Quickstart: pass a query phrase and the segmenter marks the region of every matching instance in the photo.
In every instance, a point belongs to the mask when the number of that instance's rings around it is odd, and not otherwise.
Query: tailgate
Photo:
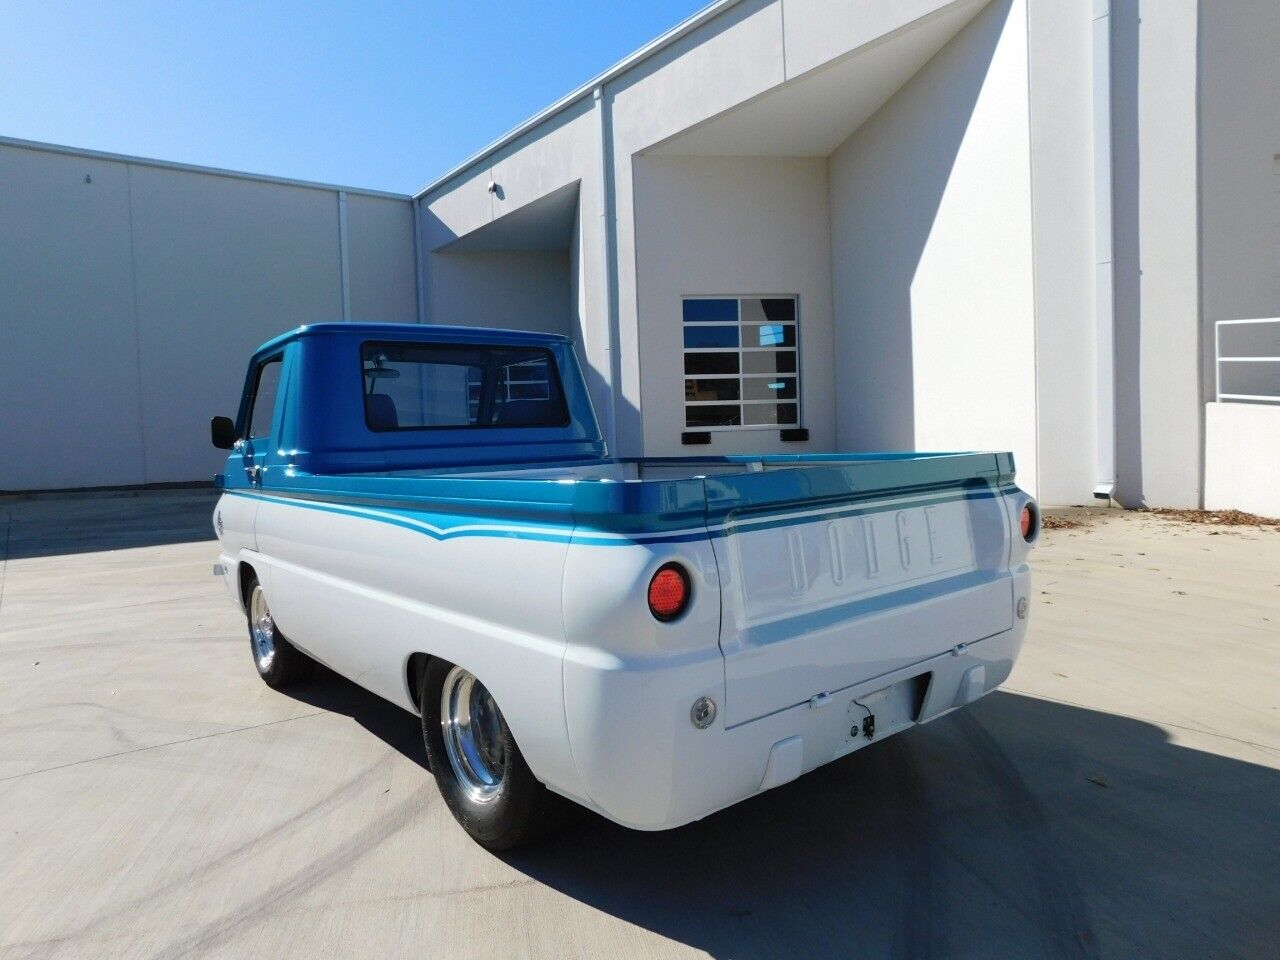
[[[864,462],[707,479],[722,591],[721,647],[726,661],[726,724],[732,726],[925,660],[957,645],[982,639],[1012,627],[1013,603],[1008,561],[1008,526],[1000,486],[1012,483],[1012,468],[1002,469],[1006,457],[987,454]]]

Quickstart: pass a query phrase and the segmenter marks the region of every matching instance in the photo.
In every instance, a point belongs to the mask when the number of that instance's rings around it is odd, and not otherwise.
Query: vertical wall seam
[[[610,453],[614,456],[620,455],[617,423],[618,395],[622,388],[621,382],[619,312],[616,276],[616,218],[614,196],[616,186],[613,181],[612,144],[610,112],[606,89],[602,85],[593,91],[593,98],[597,107],[599,128],[598,146],[599,152],[598,175],[600,179],[599,192],[603,281],[603,293],[608,355],[608,422],[605,434]]]
[[[148,481],[148,459],[140,339],[140,313],[138,291],[136,242],[134,222],[134,201],[132,191],[132,164],[125,163],[126,181],[126,197],[128,220],[130,272],[137,394],[139,447],[141,459],[141,482],[145,485]]]
[[[1031,33],[1031,2],[1024,0],[1025,56],[1025,79],[1027,98],[1027,140],[1028,206],[1030,235],[1033,367],[1033,431],[1034,469],[1036,484],[1035,496],[1041,499],[1043,490],[1041,444],[1039,331],[1040,319],[1037,272],[1037,249],[1035,186],[1035,176],[1031,71],[1032,38]]]
[[[343,321],[351,321],[351,313],[348,225],[347,192],[339,190],[337,194],[338,210],[338,228],[340,271],[341,309],[341,317]]]
[[[1197,415],[1199,434],[1199,468],[1197,472],[1197,505],[1204,509],[1207,466],[1207,438],[1205,380],[1205,338],[1203,239],[1202,231],[1203,217],[1203,150],[1201,93],[1202,62],[1203,4],[1196,2],[1196,30],[1194,76],[1194,123],[1196,146],[1194,155],[1195,169],[1194,174],[1196,194],[1195,219],[1196,249],[1196,321],[1197,371],[1196,381],[1198,398]],[[1217,369],[1215,348],[1215,375]]]
[[[1110,0],[1094,0],[1091,21],[1091,51],[1093,187],[1094,262],[1095,414],[1094,498],[1113,500],[1120,482],[1117,454],[1117,368],[1115,282],[1115,176],[1113,53],[1113,19]]]
[[[784,84],[790,78],[787,65],[787,52],[786,35],[785,12],[786,0],[779,0],[781,45],[782,67],[782,76]]]

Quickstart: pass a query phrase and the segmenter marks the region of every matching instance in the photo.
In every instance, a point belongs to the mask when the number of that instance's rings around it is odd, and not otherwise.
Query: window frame
[[[445,343],[410,340],[366,340],[360,342],[356,355],[363,421],[367,429],[374,434],[390,434],[410,432],[509,429],[562,429],[572,425],[573,419],[555,355],[550,348],[539,345],[500,343]],[[550,369],[549,387],[553,385],[558,393],[563,418],[555,423],[523,424],[483,423],[398,426],[391,428],[376,428],[370,423],[365,384],[364,356],[366,348],[395,348],[407,346],[459,352],[469,350],[508,350],[540,353]],[[482,376],[481,391],[485,390]]]
[[[275,412],[279,401],[280,389],[283,384],[284,366],[284,351],[282,350],[258,361],[253,372],[250,389],[247,393],[245,411],[241,427],[237,431],[237,440],[248,442],[257,439],[269,438],[274,427]],[[258,404],[262,373],[271,363],[280,363],[280,375],[276,387],[276,394],[272,407],[270,428],[268,433],[260,438],[252,435],[253,417]]]
[[[801,315],[800,295],[795,293],[723,293],[719,294],[689,294],[680,296],[681,368],[682,386],[690,380],[711,380],[738,383],[738,400],[694,400],[682,399],[682,432],[727,432],[788,430],[802,428],[804,423]],[[767,325],[743,319],[743,300],[788,300],[794,304],[794,320],[778,322],[794,329],[794,344],[790,346],[747,347],[744,340],[744,329]],[[685,302],[701,300],[733,300],[736,308],[736,320],[704,320],[684,321]],[[690,327],[715,327],[736,330],[737,347],[689,347],[684,345],[684,331]],[[748,374],[744,361],[745,355],[790,352],[795,358],[795,371],[784,373]],[[719,354],[737,356],[737,373],[687,373],[684,359],[691,354]],[[735,406],[739,407],[741,423],[714,426],[688,424],[688,412],[691,407]],[[794,398],[747,399],[746,379],[795,380],[795,394]],[[784,404],[794,404],[796,411],[795,423],[747,423],[747,406],[776,406]]]

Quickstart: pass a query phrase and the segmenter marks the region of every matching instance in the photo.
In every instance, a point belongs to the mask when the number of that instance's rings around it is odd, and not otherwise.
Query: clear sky
[[[579,0],[539,3],[526,0],[311,3],[282,0],[250,2],[1,0],[0,5],[0,135],[245,171],[410,193],[520,122],[705,5],[706,0],[642,0],[634,3]]]

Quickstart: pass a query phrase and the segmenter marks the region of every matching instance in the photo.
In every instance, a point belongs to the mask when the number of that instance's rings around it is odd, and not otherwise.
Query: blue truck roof
[[[271,434],[279,457],[303,471],[317,473],[457,466],[484,463],[548,460],[597,460],[607,453],[571,339],[558,334],[492,328],[368,322],[323,322],[297,327],[265,342],[254,351],[245,382],[238,421],[242,436],[259,365],[278,357],[284,361],[279,390],[284,402],[278,403]],[[467,429],[412,427],[389,431],[373,431],[367,424],[362,390],[361,345],[367,341],[542,348],[554,359],[569,419],[557,426],[479,426]]]
[[[326,321],[298,326],[265,342],[254,351],[254,356],[274,351],[283,345],[308,335],[352,334],[399,339],[421,339],[426,342],[445,343],[475,343],[536,344],[571,343],[570,338],[559,334],[484,327],[466,327],[396,322],[344,321]]]

